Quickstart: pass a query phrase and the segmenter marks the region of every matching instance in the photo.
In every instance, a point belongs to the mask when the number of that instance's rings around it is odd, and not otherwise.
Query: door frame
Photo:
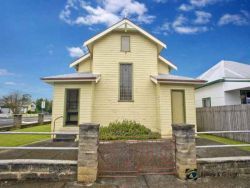
[[[77,126],[79,125],[80,113],[80,99],[81,89],[79,88],[65,88],[64,93],[65,91],[64,100],[64,116],[63,116],[64,118],[63,127],[72,127]],[[77,125],[68,125],[66,124],[67,118],[67,108],[66,110],[67,106],[67,91],[70,90],[78,90],[78,107],[77,111],[78,109]]]
[[[175,91],[184,93],[183,94],[183,107],[184,119],[184,123],[186,123],[186,107],[185,94],[185,90],[183,89],[172,89],[170,90],[171,94],[171,119],[173,124],[173,99],[172,101],[173,97],[173,92]]]

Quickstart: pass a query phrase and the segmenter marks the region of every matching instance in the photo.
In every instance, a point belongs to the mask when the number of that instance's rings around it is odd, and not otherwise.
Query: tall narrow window
[[[128,36],[121,36],[121,51],[124,52],[129,52],[130,50],[130,37]]]
[[[131,101],[132,99],[132,64],[120,64],[120,101]]]
[[[67,89],[66,92],[66,125],[77,125],[78,123],[78,113],[79,97],[79,90],[77,89]]]

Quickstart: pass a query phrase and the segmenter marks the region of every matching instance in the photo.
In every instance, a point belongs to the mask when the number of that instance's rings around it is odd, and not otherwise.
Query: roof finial
[[[127,15],[128,13],[126,8],[124,11],[124,19],[127,19]]]

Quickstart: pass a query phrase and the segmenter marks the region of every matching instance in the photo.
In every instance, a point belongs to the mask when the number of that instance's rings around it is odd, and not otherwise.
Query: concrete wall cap
[[[196,126],[195,125],[191,124],[172,124],[173,131],[174,130],[187,130],[192,129]]]
[[[85,130],[99,129],[100,124],[94,123],[84,123],[79,125],[80,129]]]

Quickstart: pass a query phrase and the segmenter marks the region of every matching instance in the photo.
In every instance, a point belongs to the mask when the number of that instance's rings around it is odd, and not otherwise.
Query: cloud
[[[242,10],[240,14],[225,14],[219,19],[218,24],[220,26],[222,26],[230,24],[239,26],[248,25],[249,23],[249,19],[250,17],[248,12],[243,10]]]
[[[3,84],[8,85],[12,86],[17,84],[14,82],[6,82]]]
[[[203,24],[201,23],[208,23],[208,17],[206,13],[204,12],[201,13],[202,16],[198,17],[193,21],[182,15],[177,16],[177,17],[172,23],[168,22],[165,22],[162,26],[158,27],[154,30],[154,33],[159,34],[167,35],[170,33],[177,32],[175,33],[182,34],[195,34],[205,32],[209,30],[209,28]],[[205,15],[206,15],[206,20],[205,18],[204,14]],[[200,18],[201,17],[203,18]]]
[[[208,5],[214,4],[222,0],[190,0],[190,4],[196,7],[204,7]]]
[[[7,76],[14,75],[14,74],[5,69],[0,69],[0,76]]]
[[[212,5],[219,2],[224,1],[222,0],[189,0],[189,1],[186,5],[185,3],[180,5],[178,9],[185,12],[193,10],[197,8],[203,8],[209,5]]]
[[[196,19],[194,21],[195,24],[205,24],[209,23],[212,16],[212,14],[204,11],[195,11],[196,17]]]
[[[120,1],[114,0],[96,0],[96,6],[92,5],[93,1],[73,0],[68,0],[63,10],[59,13],[59,18],[65,22],[72,25],[87,25],[89,26],[99,24],[103,24],[109,26],[117,22],[123,18],[126,17],[141,23],[150,23],[154,20],[155,16],[147,14],[147,8],[145,4],[135,0],[124,0]]]
[[[74,58],[78,58],[82,56],[88,52],[87,48],[86,47],[82,48],[78,47],[67,47],[67,49],[69,53],[70,56]]]
[[[162,26],[157,27],[153,32],[153,33],[158,34],[168,35],[171,31],[171,24],[169,22],[165,22]]]
[[[191,5],[187,4],[181,4],[178,9],[182,11],[186,11],[185,12],[193,10],[195,8]]]
[[[159,3],[166,3],[168,1],[166,0],[153,0],[154,2]]]
[[[172,24],[172,29],[173,27],[174,31],[180,34],[194,34],[208,31],[208,27],[206,26],[200,26],[190,25],[190,23],[188,19],[182,15],[181,15],[176,18],[176,19]]]

